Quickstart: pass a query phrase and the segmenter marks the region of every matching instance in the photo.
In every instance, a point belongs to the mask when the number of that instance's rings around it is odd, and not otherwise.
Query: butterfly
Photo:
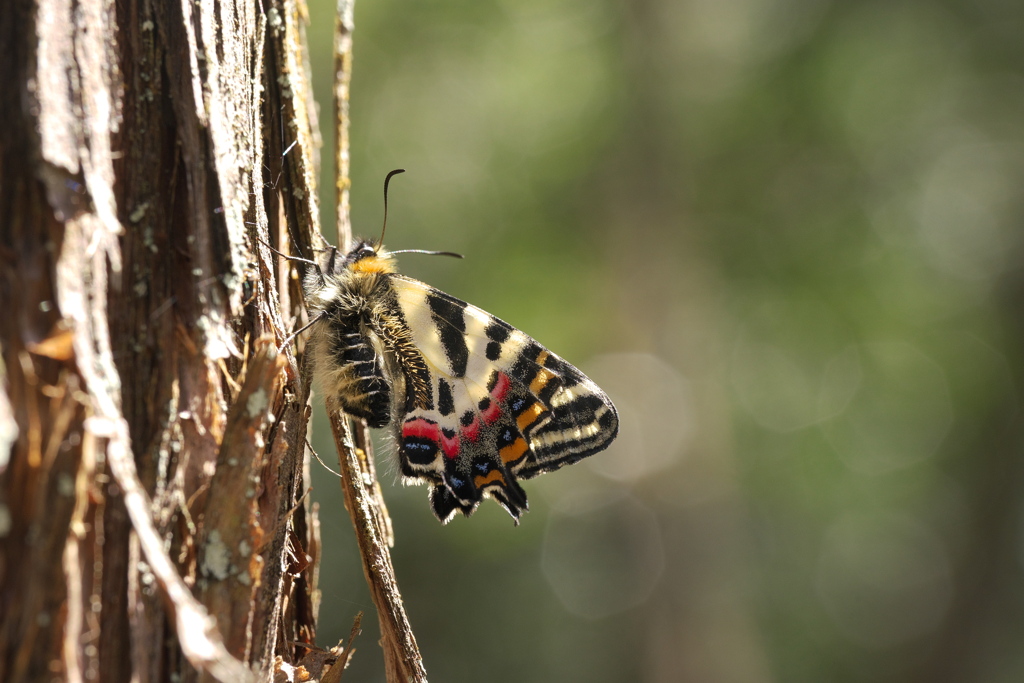
[[[506,322],[422,282],[397,273],[394,255],[377,243],[362,240],[341,259],[332,251],[326,268],[310,268],[304,280],[306,302],[312,321],[306,348],[311,358],[315,382],[322,393],[334,396],[346,413],[365,419],[370,427],[390,427],[397,445],[400,470],[406,483],[428,483],[430,507],[443,524],[451,520],[457,511],[469,517],[486,497],[493,498],[516,522],[528,507],[526,493],[518,482],[577,461],[605,449],[618,434],[618,415],[609,397],[582,372]],[[387,185],[385,181],[385,226]]]

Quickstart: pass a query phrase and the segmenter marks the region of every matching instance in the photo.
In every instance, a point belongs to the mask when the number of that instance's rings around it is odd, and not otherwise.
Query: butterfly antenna
[[[413,253],[431,255],[448,256],[461,259],[465,257],[457,252],[414,249],[403,249],[389,252],[390,254]]]
[[[388,190],[390,179],[397,174],[404,173],[406,169],[396,169],[388,173],[384,182],[384,217],[381,234],[374,251],[379,251],[383,243],[383,240],[386,228],[388,204]]]

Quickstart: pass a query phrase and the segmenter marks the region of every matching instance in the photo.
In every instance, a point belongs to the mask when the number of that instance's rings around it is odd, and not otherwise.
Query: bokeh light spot
[[[695,429],[693,407],[687,383],[676,368],[654,355],[641,353],[618,353],[599,356],[586,366],[586,371],[610,396],[620,414],[620,434],[607,451],[586,461],[595,472],[616,481],[634,481],[669,467],[680,458]]]
[[[596,619],[618,613],[641,604],[651,595],[664,569],[664,552],[659,523],[652,510],[631,496],[623,495],[614,499],[570,500],[552,513],[549,519],[542,550],[542,566],[545,576],[556,595],[568,611],[579,616]]]
[[[941,367],[908,342],[887,342],[862,345],[861,352],[864,377],[847,410],[823,425],[826,437],[846,464],[854,471],[864,474],[879,474],[910,466],[932,456],[940,446],[952,424],[953,414],[946,377]]]
[[[877,649],[895,646],[930,633],[939,625],[949,606],[952,594],[950,559],[940,537],[931,529],[916,519],[889,513],[850,514],[836,522],[826,536],[818,562],[817,591],[824,608],[843,636],[864,647]]]
[[[740,340],[734,352],[732,362],[732,383],[741,404],[761,427],[785,434],[814,424],[818,420],[817,388],[818,382],[809,369],[781,347],[769,344]]]

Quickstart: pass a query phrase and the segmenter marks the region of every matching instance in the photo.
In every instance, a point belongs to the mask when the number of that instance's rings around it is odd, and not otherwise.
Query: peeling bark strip
[[[263,544],[264,534],[274,531],[261,526],[256,500],[263,463],[258,459],[266,454],[263,432],[267,423],[273,423],[277,418],[271,411],[271,398],[277,394],[285,363],[277,351],[274,338],[266,337],[258,340],[255,353],[246,370],[244,381],[227,416],[225,431],[218,456],[217,467],[209,485],[205,519],[216,524],[205,524],[198,537],[197,561],[199,570],[198,592],[201,600],[216,618],[219,629],[230,651],[243,653],[246,658],[250,655],[253,606],[262,575],[262,557],[256,552]]]
[[[11,0],[0,15],[0,294],[0,350],[4,359],[0,400],[0,681],[198,680],[244,681],[307,652],[292,645],[315,639],[316,568],[304,558],[318,556],[317,519],[300,499],[308,394],[291,357],[275,350],[301,312],[293,278],[275,279],[275,261],[260,242],[307,246],[319,236],[315,180],[317,154],[300,4],[278,0],[260,3],[122,0]],[[288,182],[271,182],[270,167]]]

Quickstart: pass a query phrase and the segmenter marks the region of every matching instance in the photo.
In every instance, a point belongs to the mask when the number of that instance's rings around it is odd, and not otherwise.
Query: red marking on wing
[[[442,449],[446,457],[450,459],[453,459],[457,457],[460,449],[459,440],[459,434],[454,434],[451,438],[447,437],[442,431],[441,436],[441,443]]]
[[[478,440],[480,433],[480,423],[478,418],[475,415],[473,421],[470,425],[461,427],[461,433],[462,437],[474,442]]]
[[[510,386],[510,381],[507,375],[503,372],[499,372],[497,381],[490,393],[494,400],[499,403],[503,402]]]
[[[402,437],[416,437],[431,440],[436,443],[440,441],[441,434],[437,424],[420,418],[407,421],[403,426]]]
[[[505,398],[510,387],[510,381],[508,377],[505,373],[499,372],[497,380],[493,388],[490,393],[492,399],[489,406],[483,411],[481,415],[485,423],[492,424],[501,416],[501,405]]]
[[[500,416],[501,412],[501,408],[498,402],[492,400],[487,409],[482,412],[481,415],[484,421],[488,424],[494,423]]]

